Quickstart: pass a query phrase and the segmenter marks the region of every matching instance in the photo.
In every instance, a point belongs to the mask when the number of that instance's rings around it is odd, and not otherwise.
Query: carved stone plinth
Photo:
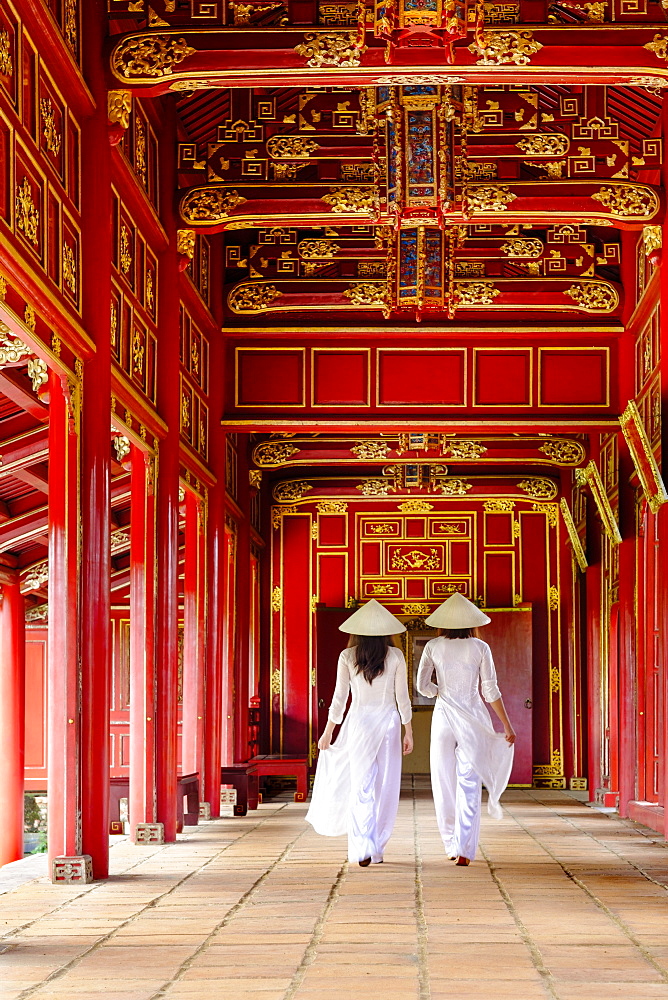
[[[65,856],[57,857],[52,860],[51,873],[51,880],[53,884],[85,884],[93,882],[92,858],[89,854],[80,856]]]
[[[210,803],[206,802],[199,802],[199,818],[202,820],[211,820],[211,808]]]
[[[164,843],[164,825],[161,823],[141,823],[135,825],[135,833],[134,840],[135,844],[142,844],[159,845]]]

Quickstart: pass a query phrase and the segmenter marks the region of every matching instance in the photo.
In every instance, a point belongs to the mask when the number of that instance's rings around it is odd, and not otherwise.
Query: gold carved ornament
[[[397,509],[404,513],[425,513],[431,511],[434,505],[426,501],[417,498],[415,499],[408,500],[398,505]]]
[[[196,235],[194,231],[189,229],[179,229],[177,232],[177,252],[190,260],[194,259],[196,240]]]
[[[585,457],[585,450],[582,444],[576,441],[565,441],[547,441],[539,447],[539,451],[543,453],[555,463],[561,465],[579,465]]]
[[[127,275],[132,265],[132,255],[130,247],[130,233],[126,226],[122,226],[120,237],[120,252],[119,257],[122,272]]]
[[[668,37],[660,34],[656,33],[651,42],[647,43],[643,46],[644,49],[653,52],[659,60],[668,61]]]
[[[70,291],[73,297],[77,295],[77,264],[73,247],[63,241],[62,254],[62,267],[63,281]]]
[[[495,298],[500,294],[500,290],[496,288],[492,282],[475,282],[457,281],[455,289],[455,303],[458,308],[463,308],[473,306],[493,304]]]
[[[229,293],[227,298],[228,304],[235,313],[255,313],[265,311],[278,298],[283,294],[272,284],[266,284],[258,282],[253,284],[243,284],[238,286]]]
[[[654,252],[662,247],[662,227],[658,225],[643,227],[643,238],[644,252],[646,257],[650,257]]]
[[[443,444],[443,455],[453,459],[471,459],[476,460],[481,458],[484,453],[488,450],[482,443],[470,440],[462,440],[458,441],[448,441]]]
[[[253,460],[255,464],[263,468],[275,468],[284,464],[294,455],[299,453],[300,449],[289,443],[278,443],[269,442],[260,444],[253,450]]]
[[[372,497],[380,497],[387,496],[389,492],[396,492],[396,487],[386,480],[382,479],[366,479],[355,488],[365,496]]]
[[[553,611],[558,610],[559,606],[559,591],[557,586],[551,585],[548,592],[548,603],[549,609]]]
[[[468,190],[468,201],[469,209],[473,212],[494,212],[505,211],[508,205],[516,200],[517,196],[507,186],[499,185],[484,185],[470,184]]]
[[[523,66],[528,65],[531,61],[531,57],[543,47],[540,43],[534,40],[532,32],[527,30],[509,30],[505,31],[483,31],[477,40],[467,47],[471,53],[478,56],[477,65],[500,65],[511,64]]]
[[[28,178],[24,176],[22,183],[17,185],[15,203],[16,227],[23,234],[27,241],[36,246],[38,245],[38,238],[40,215],[33,201],[32,188]]]
[[[442,493],[447,496],[466,496],[468,491],[473,488],[472,484],[463,479],[456,478],[452,478],[446,480],[440,484]]]
[[[275,486],[273,493],[275,499],[280,502],[291,502],[297,500],[302,499],[306,493],[312,490],[312,486],[308,483],[304,481],[293,481],[291,482],[281,483]]]
[[[355,454],[359,459],[364,460],[385,459],[390,451],[389,445],[383,441],[375,441],[363,441],[350,448],[351,453]]]
[[[346,501],[322,501],[315,506],[320,514],[340,514],[347,513],[348,505]]]
[[[571,286],[563,293],[573,300],[580,309],[588,313],[612,312],[619,304],[619,298],[616,290],[610,283],[595,280],[585,283],[578,283]]]
[[[267,144],[267,151],[273,159],[305,159],[309,157],[311,153],[319,149],[319,145],[314,141],[300,136],[290,135],[275,135],[268,139]]]
[[[25,305],[24,316],[24,323],[34,334],[36,329],[36,314],[33,306],[29,303]]]
[[[20,339],[12,336],[10,329],[6,324],[0,322],[0,367],[17,363],[23,358],[32,354],[31,349]]]
[[[276,530],[280,528],[283,517],[288,514],[294,514],[299,512],[299,508],[295,506],[289,506],[285,507],[271,507],[271,513],[272,527]]]
[[[271,608],[272,612],[280,612],[282,608],[282,590],[280,586],[276,586],[272,591],[271,600]]]
[[[556,503],[549,502],[547,503],[536,502],[532,504],[532,512],[541,513],[546,515],[549,526],[555,528],[558,523],[558,509]]]
[[[574,520],[567,502],[564,497],[559,501],[559,506],[573,552],[575,558],[580,570],[584,573],[588,567],[585,550],[577,530]]]
[[[47,365],[41,358],[35,358],[28,361],[27,370],[29,378],[31,379],[33,392],[37,394],[41,386],[47,383],[49,377]]]
[[[270,688],[272,696],[280,696],[282,687],[281,670],[277,668],[271,672]]]
[[[668,494],[640,414],[635,403],[630,400],[620,418],[620,424],[636,470],[643,492],[651,511],[656,514],[660,508],[668,499]]]
[[[13,66],[11,52],[11,39],[8,31],[2,30],[0,33],[0,75],[9,76],[13,76]]]
[[[501,499],[491,499],[489,500],[485,500],[483,505],[486,513],[514,512],[515,502],[511,500]]]
[[[348,68],[359,67],[361,55],[367,47],[359,43],[356,32],[343,32],[336,34],[318,34],[311,32],[304,35],[304,41],[295,47],[296,54],[306,59],[306,65],[311,68],[335,67]]]
[[[330,205],[333,213],[340,214],[346,213],[363,214],[374,214],[378,200],[378,193],[376,188],[364,187],[337,187],[330,188],[330,192],[320,199]]]
[[[247,202],[246,198],[242,196],[235,190],[213,188],[199,188],[187,193],[181,202],[180,213],[183,220],[188,223],[203,222],[214,223],[228,218],[229,212],[235,208]]]
[[[128,456],[130,455],[131,449],[131,445],[129,439],[125,436],[121,435],[117,435],[112,438],[112,442],[116,457],[116,462],[121,463]]]
[[[7,282],[4,276],[0,275],[0,300],[4,301],[6,299],[7,291]]]
[[[40,108],[46,149],[57,157],[59,155],[61,146],[61,136],[56,127],[55,118],[55,110],[51,101],[48,97],[40,99]]]
[[[130,118],[132,110],[132,96],[130,92],[125,90],[110,90],[107,96],[107,117],[109,122],[114,125],[118,125],[121,129],[126,130],[129,126]]]
[[[298,246],[298,251],[301,257],[308,260],[322,260],[334,258],[340,251],[340,246],[332,241],[324,240],[302,240]]]
[[[402,614],[407,615],[420,615],[422,616],[430,614],[431,609],[430,605],[426,604],[414,603],[416,604],[408,604],[402,605]]]
[[[528,478],[517,483],[517,487],[534,499],[552,500],[557,496],[558,490],[557,486],[552,480],[540,478]]]
[[[598,192],[591,195],[592,200],[599,202],[610,211],[613,216],[621,220],[642,217],[650,219],[659,211],[659,200],[657,194],[649,186],[628,184],[618,184],[613,186],[604,186]]]
[[[429,553],[416,549],[404,554],[395,551],[392,556],[390,569],[400,571],[429,570],[439,570],[441,567],[441,557],[438,550],[434,548],[430,548]]]
[[[544,248],[543,242],[536,238],[530,238],[524,239],[520,238],[510,240],[502,245],[500,249],[507,257],[514,258],[524,257],[537,258],[542,255]]]
[[[584,470],[576,470],[576,481],[580,484],[584,482],[588,483],[606,534],[610,542],[615,545],[621,543],[622,539],[618,524],[608,498],[597,468],[594,462],[590,461]]]
[[[565,136],[560,134],[551,133],[524,137],[515,144],[523,152],[530,155],[563,156],[567,153],[570,145],[569,139]]]
[[[146,78],[150,79],[164,77],[172,74],[175,66],[197,51],[189,46],[183,37],[174,37],[163,34],[131,36],[122,40],[112,53],[112,69],[120,76],[127,79]]]
[[[343,291],[342,295],[350,300],[352,305],[357,306],[379,307],[384,308],[387,304],[387,289],[385,285],[381,285],[369,283],[362,283],[353,286]]]

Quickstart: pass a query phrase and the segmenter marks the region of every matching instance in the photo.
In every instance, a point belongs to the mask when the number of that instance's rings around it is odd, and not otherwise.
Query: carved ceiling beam
[[[17,469],[28,467],[48,458],[48,428],[40,427],[36,429],[0,442],[0,479],[5,475],[15,475]]]
[[[111,87],[155,96],[170,91],[239,87],[339,86],[344,85],[371,86],[387,83],[428,81],[446,83],[497,84],[505,73],[509,83],[610,83],[659,87],[668,85],[666,25],[621,23],[609,24],[508,26],[486,28],[476,43],[470,35],[454,44],[450,63],[448,48],[437,44],[419,49],[420,60],[417,64],[415,47],[394,47],[389,54],[392,62],[386,62],[386,41],[367,32],[361,47],[356,32],[346,28],[316,27],[297,30],[292,27],[163,28],[129,33],[114,40],[110,56]]]
[[[48,530],[48,506],[41,505],[31,510],[10,518],[0,526],[0,551],[11,550],[36,541],[41,537],[45,537]]]

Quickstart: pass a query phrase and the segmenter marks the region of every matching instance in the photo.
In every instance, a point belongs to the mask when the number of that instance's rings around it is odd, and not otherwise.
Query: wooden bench
[[[258,777],[254,774],[248,772],[248,763],[240,763],[221,767],[221,786],[232,785],[237,791],[237,801],[233,808],[234,816],[245,816],[249,808],[257,810],[259,797],[258,788]]]
[[[308,757],[280,754],[275,755],[262,755],[251,758],[245,765],[249,775],[256,775],[258,779],[262,776],[270,776],[295,777],[297,781],[297,790],[294,795],[294,802],[305,802],[308,792]]]
[[[177,779],[177,832],[182,832],[184,825],[194,826],[199,824],[199,773],[179,775]],[[120,814],[120,805],[123,798],[129,799],[129,777],[110,777],[110,809],[109,813],[110,827],[110,833],[114,834],[123,833],[124,829]],[[187,802],[184,810],[184,798]]]

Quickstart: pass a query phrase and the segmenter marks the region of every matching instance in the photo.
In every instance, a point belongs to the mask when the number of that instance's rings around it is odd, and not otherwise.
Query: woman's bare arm
[[[502,698],[499,698],[489,703],[492,708],[504,727],[506,741],[510,744],[515,743],[516,735],[508,717]]]

